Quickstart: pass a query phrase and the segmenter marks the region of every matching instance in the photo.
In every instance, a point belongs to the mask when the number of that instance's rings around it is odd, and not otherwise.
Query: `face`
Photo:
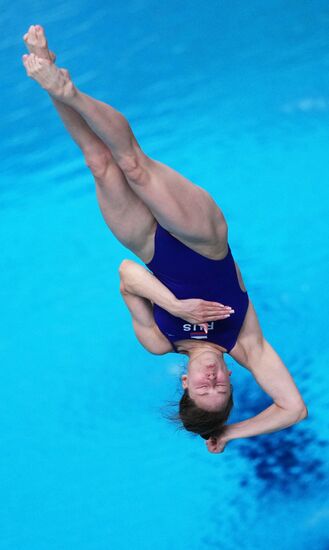
[[[182,385],[183,389],[188,389],[189,395],[200,408],[211,411],[218,410],[226,405],[231,394],[230,381],[230,376],[233,372],[228,370],[222,355],[213,351],[202,351],[190,358],[187,375],[182,375]]]

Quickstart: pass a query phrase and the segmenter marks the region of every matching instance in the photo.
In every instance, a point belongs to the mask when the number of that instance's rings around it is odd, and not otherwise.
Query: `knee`
[[[87,165],[91,171],[94,177],[98,179],[102,179],[105,175],[107,171],[109,166],[114,162],[111,154],[109,150],[97,151],[94,150],[90,151],[85,151],[85,161]]]
[[[118,164],[120,168],[125,175],[128,181],[136,185],[144,184],[147,180],[148,171],[147,168],[147,157],[142,156],[135,154],[133,155],[127,155],[123,157],[118,160]]]

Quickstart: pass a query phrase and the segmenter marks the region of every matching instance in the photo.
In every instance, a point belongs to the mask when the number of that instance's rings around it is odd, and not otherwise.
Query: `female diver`
[[[56,68],[54,54],[49,51],[43,28],[36,24],[23,36],[30,55],[22,56],[27,75],[35,80],[47,91],[67,130],[80,148],[94,177],[100,209],[108,226],[121,243],[136,254],[150,270],[130,260],[124,260],[120,267],[120,290],[130,312],[136,337],[145,348],[153,354],[178,353],[188,355],[187,374],[182,376],[183,395],[179,407],[179,417],[186,429],[199,434],[206,440],[208,451],[216,453],[222,452],[230,440],[254,436],[283,429],[307,417],[307,408],[287,368],[263,335],[253,306],[245,289],[239,268],[234,261],[228,242],[228,228],[223,214],[209,194],[166,165],[150,158],[142,151],[125,117],[113,108],[80,92],[73,83],[67,70]],[[263,390],[273,399],[273,403],[260,414],[238,423],[225,424],[233,405],[231,376],[223,357],[226,352],[249,371]]]

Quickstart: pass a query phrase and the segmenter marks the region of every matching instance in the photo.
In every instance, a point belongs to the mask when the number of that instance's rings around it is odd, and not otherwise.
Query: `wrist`
[[[234,425],[232,424],[228,425],[227,425],[224,433],[223,436],[226,442],[236,439],[239,437],[234,429]]]
[[[180,300],[173,296],[171,302],[170,309],[170,313],[175,316],[178,317],[180,317],[182,312]]]

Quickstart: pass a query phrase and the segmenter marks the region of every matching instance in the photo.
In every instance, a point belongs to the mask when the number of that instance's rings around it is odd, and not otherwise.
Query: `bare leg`
[[[209,256],[220,257],[227,248],[227,226],[222,212],[207,192],[194,184],[171,168],[146,156],[139,146],[126,119],[117,111],[104,103],[90,97],[76,89],[71,80],[68,72],[33,56],[23,61],[28,74],[34,79],[54,97],[79,112],[88,125],[110,149],[116,162],[123,172],[131,188],[151,210],[155,218],[169,231],[189,244],[196,250]]]
[[[96,182],[96,190],[100,208],[107,224],[118,239],[127,247],[143,259],[148,256],[148,245],[155,222],[154,217],[146,206],[131,189],[121,169],[117,166],[109,149],[102,141],[90,128],[85,121],[73,108],[50,96],[66,128],[83,153],[87,164],[91,170]],[[39,26],[31,26],[28,32],[24,36],[25,43],[29,51],[48,61],[53,61],[55,56],[49,51],[43,29]]]

